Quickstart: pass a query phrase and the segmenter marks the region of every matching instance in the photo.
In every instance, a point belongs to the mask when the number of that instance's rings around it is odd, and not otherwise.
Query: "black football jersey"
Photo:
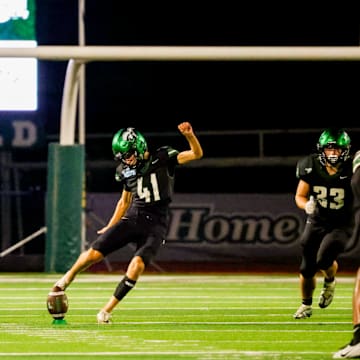
[[[350,221],[352,216],[353,196],[351,187],[352,167],[352,158],[345,161],[339,171],[335,174],[331,175],[326,171],[325,167],[321,164],[317,154],[313,154],[299,160],[296,169],[296,176],[310,185],[310,195],[314,196],[317,202],[318,213],[317,215],[326,219],[337,223],[342,222],[346,223]]]
[[[174,188],[174,178],[175,168],[178,164],[177,159],[178,151],[168,146],[164,146],[156,150],[156,152],[138,168],[131,168],[122,163],[117,167],[115,177],[117,181],[122,182],[125,189],[133,194],[133,201],[132,206],[139,207],[146,207],[166,205],[170,203],[172,199]]]

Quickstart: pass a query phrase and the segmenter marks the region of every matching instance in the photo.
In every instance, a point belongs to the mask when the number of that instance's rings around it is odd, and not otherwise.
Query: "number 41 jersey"
[[[178,151],[168,146],[165,146],[160,148],[146,160],[143,163],[139,168],[131,168],[121,163],[117,168],[115,178],[124,184],[124,189],[133,193],[133,206],[140,208],[155,207],[160,208],[163,206],[167,207],[172,199],[174,188],[174,182],[175,168],[178,164],[177,159]]]

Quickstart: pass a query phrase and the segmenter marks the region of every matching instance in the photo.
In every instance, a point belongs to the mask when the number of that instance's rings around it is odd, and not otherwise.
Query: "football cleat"
[[[360,343],[356,343],[358,344],[352,345],[350,344],[344,347],[337,352],[333,354],[333,358],[337,359],[340,358],[360,358]]]
[[[111,318],[111,314],[103,310],[101,310],[97,315],[97,320],[98,324],[110,324],[112,323]]]
[[[336,283],[335,279],[333,282],[328,283],[324,281],[324,285],[319,297],[319,302],[318,304],[320,308],[324,308],[328,307],[331,303],[333,299],[335,290]]]
[[[53,288],[59,288],[60,290],[65,291],[65,290],[69,284],[66,282],[65,277],[67,275],[65,275],[54,284]]]
[[[310,317],[312,314],[312,306],[310,305],[306,305],[302,304],[298,309],[294,315],[294,319],[302,319]]]

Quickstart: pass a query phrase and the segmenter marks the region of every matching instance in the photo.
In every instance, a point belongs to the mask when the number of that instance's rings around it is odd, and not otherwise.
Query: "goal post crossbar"
[[[351,61],[360,60],[360,47],[356,46],[39,46],[32,48],[14,48],[8,47],[0,48],[0,57],[34,57],[38,59],[59,61],[64,60],[74,59],[82,61],[293,61]]]

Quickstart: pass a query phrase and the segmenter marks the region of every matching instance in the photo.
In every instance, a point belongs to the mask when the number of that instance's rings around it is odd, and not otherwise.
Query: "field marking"
[[[173,321],[132,321],[114,322],[110,325],[86,324],[88,325],[92,325],[98,329],[111,328],[111,330],[128,331],[138,331],[138,329],[118,329],[117,326],[124,325],[199,325],[203,326],[214,325],[250,325],[254,326],[263,325],[293,325],[298,326],[305,325],[347,325],[351,324],[351,321],[328,322],[324,321],[310,322],[302,321],[304,322],[293,320],[295,321],[262,321],[257,322],[251,321],[243,322],[229,321],[231,322],[224,321],[212,322],[206,321],[202,322],[198,321],[185,322]],[[173,329],[142,329],[142,331],[149,331],[160,332],[167,331],[165,332],[194,331],[218,331],[218,329]],[[9,324],[5,323],[0,327],[9,332],[9,330],[14,333],[26,331],[28,329],[33,332],[34,327],[21,326],[17,323],[15,329],[9,329]],[[66,325],[62,329],[68,332],[89,331],[85,329],[78,329],[66,328]],[[262,331],[288,332],[289,330],[272,329],[270,330],[263,329]],[[310,330],[306,329],[305,331],[327,332],[335,330],[320,330],[322,329]],[[255,330],[247,329],[237,329],[237,331],[252,331],[257,332],[260,330],[254,329]],[[292,332],[303,332],[304,330],[291,329]],[[234,331],[234,329],[222,329],[222,331]],[[56,331],[50,321],[51,328]],[[343,331],[347,332],[351,331],[351,329]],[[71,325],[69,319],[67,324]],[[40,328],[39,333],[41,332],[43,327]],[[50,331],[46,328],[46,332]]]
[[[226,282],[226,283],[249,284],[254,283],[259,285],[259,281],[267,283],[278,283],[281,279],[281,284],[286,283],[299,283],[298,273],[294,273],[294,276],[286,275],[254,275],[250,273],[249,274],[199,275],[190,274],[186,275],[166,275],[162,274],[154,275],[149,275],[145,274],[141,276],[141,281],[145,283],[150,282],[163,282],[167,283],[173,281],[174,283],[178,282],[185,283],[201,283],[203,284],[209,282],[222,283]],[[4,274],[0,275],[0,279],[1,283],[30,283],[35,281],[38,283],[50,283],[56,281],[62,274],[35,274],[27,273],[25,277],[19,278],[19,274]],[[106,283],[115,282],[119,282],[124,274],[119,274],[115,275],[111,274],[94,274],[80,273],[74,281],[75,282],[83,283],[96,282],[101,282]],[[341,276],[340,274],[337,276],[338,284],[345,283],[354,283],[355,279],[355,276]],[[322,280],[321,275],[318,280]]]
[[[157,351],[156,352],[152,351],[147,352],[141,351],[137,351],[131,352],[127,351],[113,352],[34,352],[20,353],[22,352],[12,353],[0,352],[0,356],[70,356],[109,356],[132,355],[222,355],[220,356],[229,355],[236,355],[259,356],[270,356],[293,355],[321,355],[332,354],[332,352],[327,353],[314,351],[283,351],[279,352],[269,351],[225,351],[165,351],[161,352]]]

